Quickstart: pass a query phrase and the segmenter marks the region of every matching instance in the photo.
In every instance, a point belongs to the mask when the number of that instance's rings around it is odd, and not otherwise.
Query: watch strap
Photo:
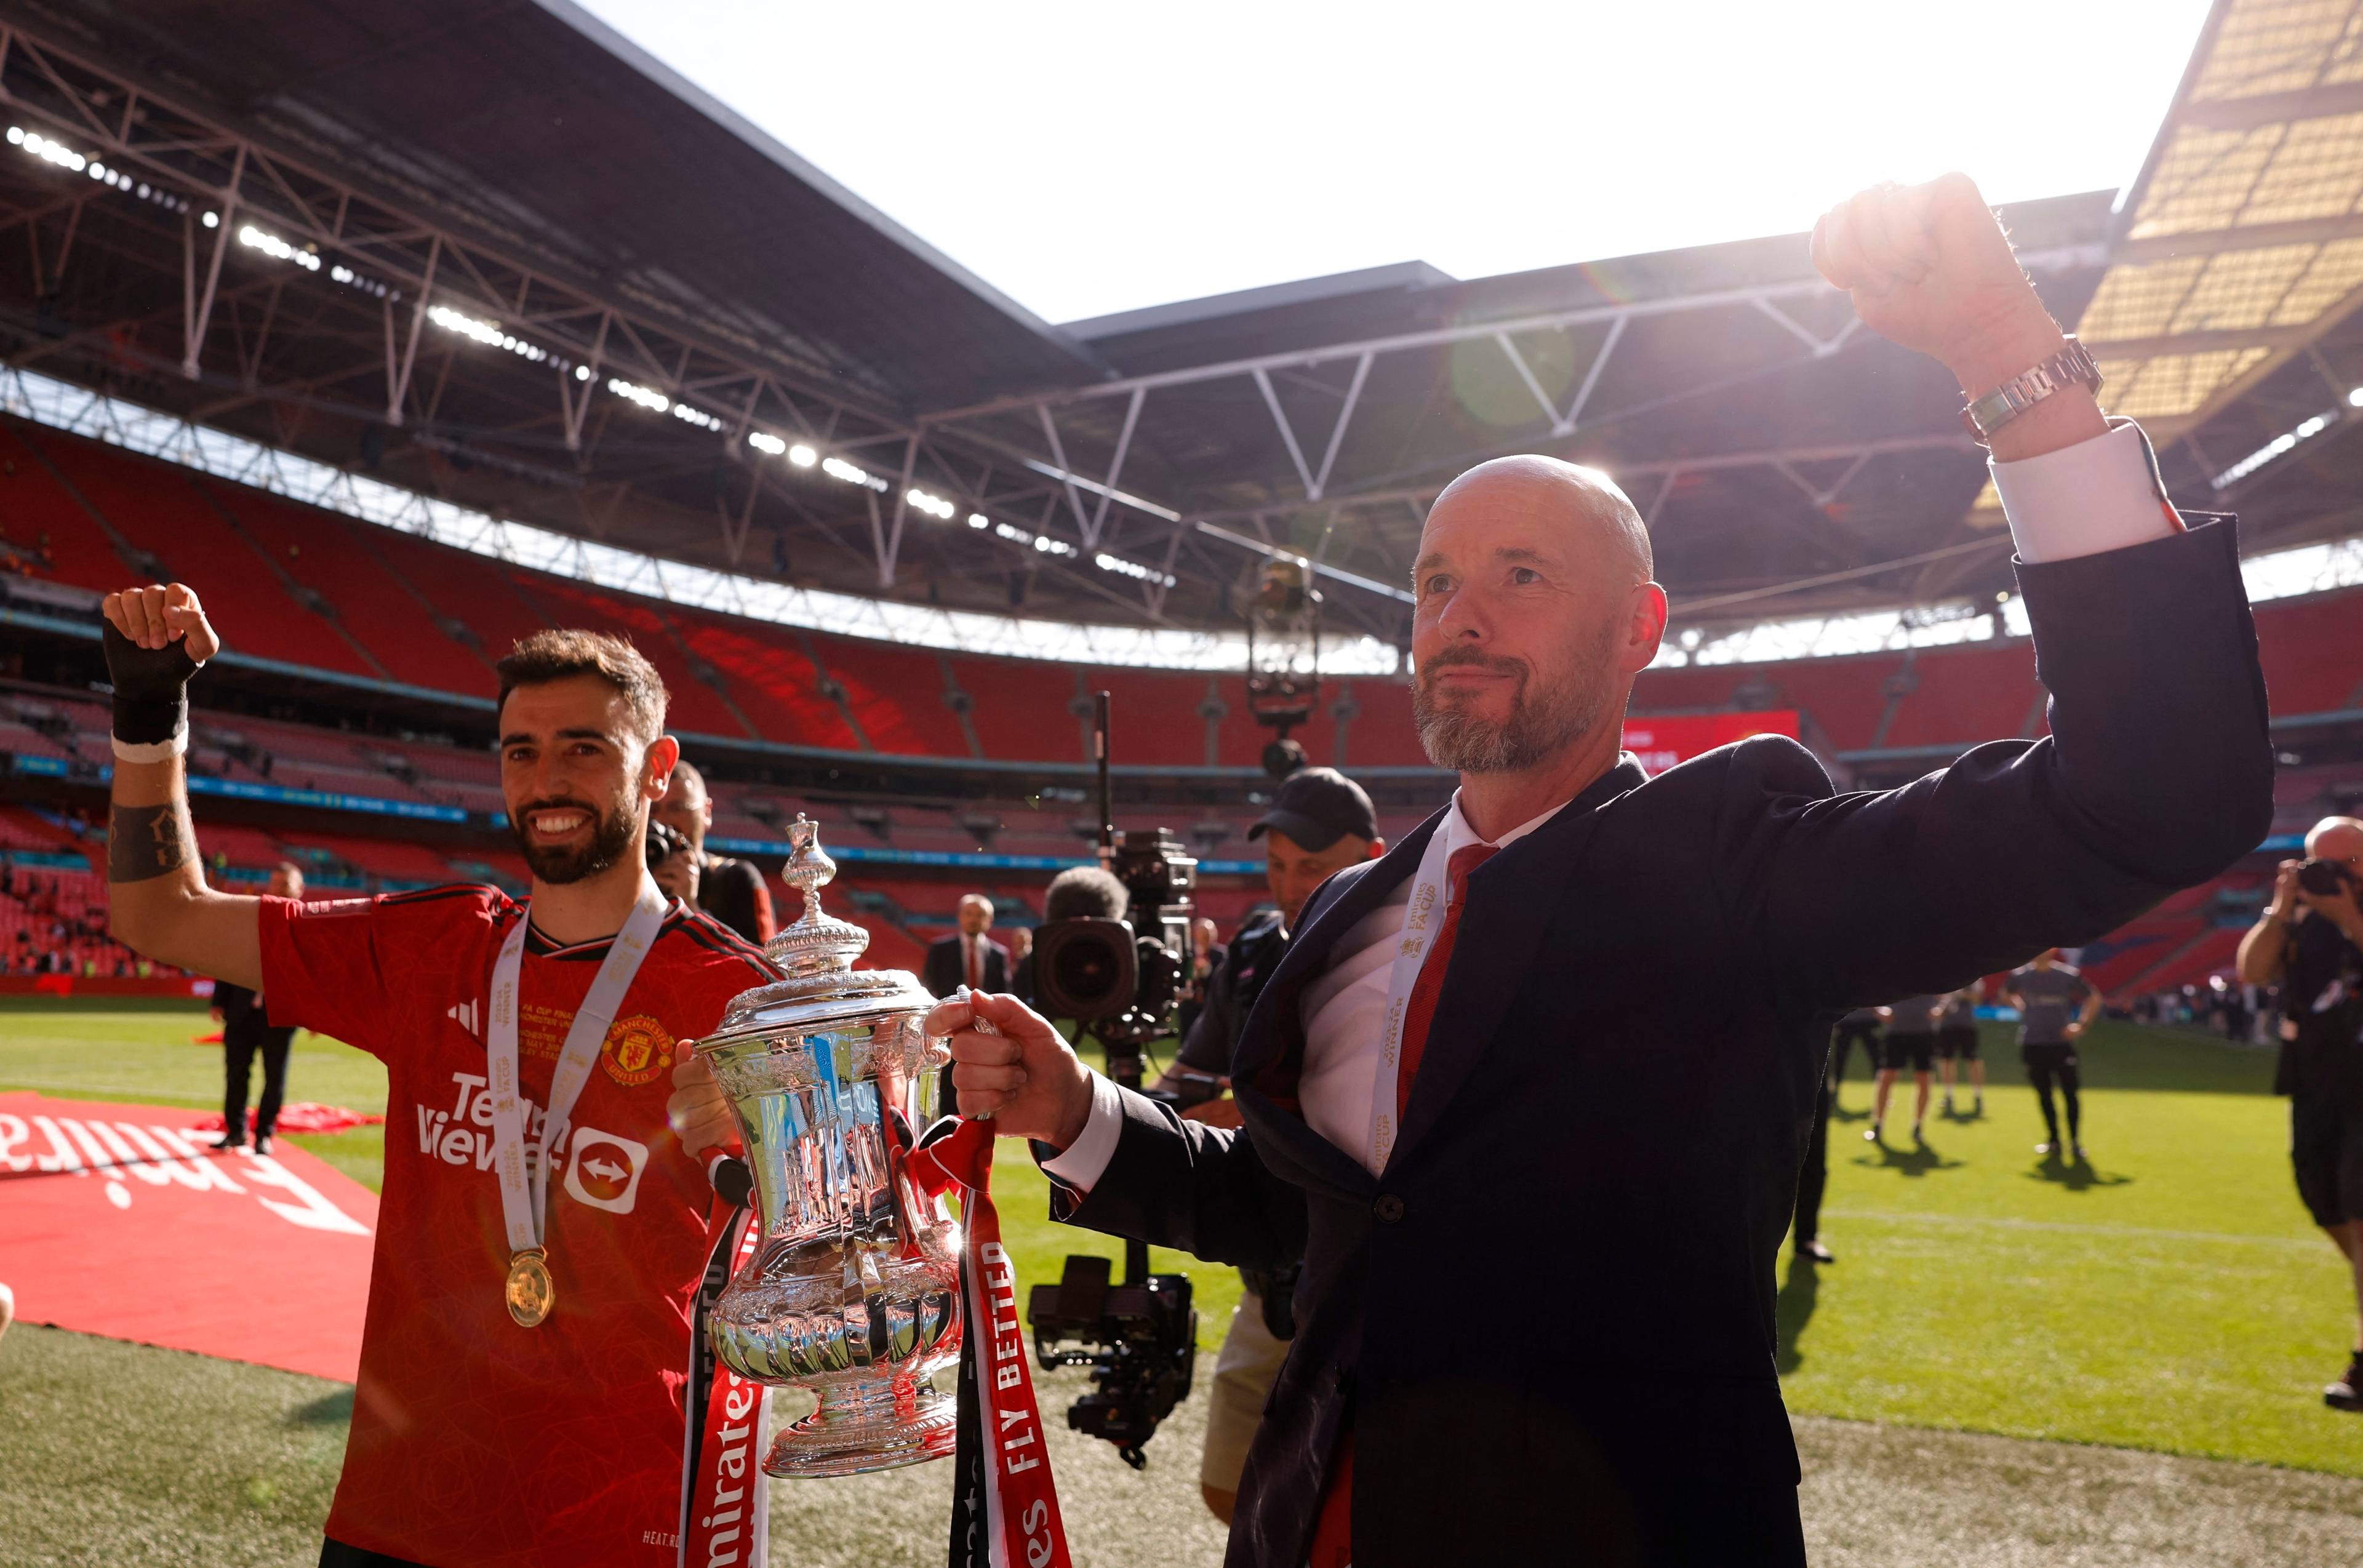
[[[1967,430],[1982,445],[1993,433],[2039,402],[2069,386],[2080,385],[2096,394],[2104,380],[2091,353],[2072,334],[2066,336],[2063,348],[2056,354],[1989,392],[1969,401],[1959,415]]]

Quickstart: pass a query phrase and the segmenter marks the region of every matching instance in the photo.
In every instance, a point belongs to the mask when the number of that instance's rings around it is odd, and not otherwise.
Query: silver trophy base
[[[813,1413],[780,1430],[760,1466],[766,1474],[779,1478],[823,1478],[859,1474],[912,1465],[952,1455],[956,1439],[956,1398],[926,1387],[897,1389],[892,1380],[871,1384],[825,1384],[817,1389],[821,1401]]]

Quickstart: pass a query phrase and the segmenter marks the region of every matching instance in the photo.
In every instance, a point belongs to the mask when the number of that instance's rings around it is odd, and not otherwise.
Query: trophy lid
[[[862,927],[828,916],[822,908],[818,890],[835,878],[837,865],[820,846],[816,826],[801,813],[788,830],[791,851],[781,879],[803,893],[804,913],[765,944],[765,956],[782,972],[782,980],[743,993],[732,1002],[716,1032],[716,1036],[749,1027],[768,1031],[839,1023],[857,1015],[926,1009],[935,1000],[913,974],[900,970],[853,971],[851,965],[868,947],[871,936]]]

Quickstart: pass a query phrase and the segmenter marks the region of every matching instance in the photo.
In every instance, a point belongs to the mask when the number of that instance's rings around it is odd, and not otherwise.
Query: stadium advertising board
[[[1762,733],[1798,738],[1799,717],[1797,710],[1763,710],[1759,711],[1628,717],[1623,729],[1623,748],[1636,754],[1652,775],[1720,746]]]

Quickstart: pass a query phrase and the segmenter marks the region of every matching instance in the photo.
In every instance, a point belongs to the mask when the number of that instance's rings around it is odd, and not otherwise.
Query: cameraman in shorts
[[[1337,870],[1384,853],[1370,800],[1361,787],[1333,768],[1307,766],[1283,780],[1269,810],[1248,829],[1248,838],[1266,840],[1268,884],[1277,907],[1248,917],[1208,981],[1205,1001],[1171,1067],[1154,1087],[1175,1095],[1186,1113],[1220,1126],[1238,1126],[1237,1114],[1224,1095],[1234,1045],[1264,984],[1286,951],[1295,918],[1313,892]],[[1226,1524],[1231,1520],[1246,1455],[1294,1329],[1284,1292],[1292,1289],[1293,1269],[1277,1274],[1242,1270],[1244,1292],[1216,1361],[1201,1473],[1202,1494],[1209,1509]]]
[[[2291,1097],[2291,1161],[2301,1199],[2343,1255],[2357,1284],[2358,1334],[2347,1370],[2324,1391],[2326,1405],[2363,1413],[2363,1048],[2357,1040],[2363,1024],[2363,910],[2358,910],[2358,886],[2363,886],[2363,820],[2335,816],[2320,821],[2306,837],[2306,861],[2280,862],[2269,904],[2237,950],[2240,979],[2251,984],[2281,984],[2283,1051],[2274,1089]]]

